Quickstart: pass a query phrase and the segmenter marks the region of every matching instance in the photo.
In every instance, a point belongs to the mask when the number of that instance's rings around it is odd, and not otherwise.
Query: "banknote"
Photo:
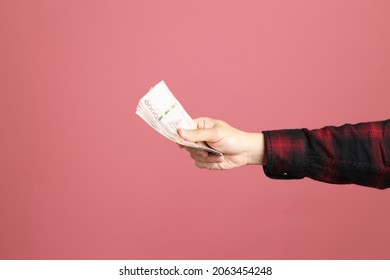
[[[215,154],[222,155],[222,153],[210,147],[205,142],[193,142],[187,141],[178,135],[177,131],[179,128],[188,129],[197,129],[196,125],[193,120],[188,114],[180,103],[166,85],[164,81],[161,81],[149,90],[140,100],[136,109],[136,114],[154,129],[162,135],[171,140],[181,145],[207,151]]]

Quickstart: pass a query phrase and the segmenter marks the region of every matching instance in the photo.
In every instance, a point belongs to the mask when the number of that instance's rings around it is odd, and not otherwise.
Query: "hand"
[[[182,129],[178,130],[179,135],[186,140],[193,142],[204,141],[211,147],[223,153],[222,157],[199,149],[180,146],[187,150],[195,161],[196,166],[200,168],[215,169],[221,170],[239,167],[249,164],[265,164],[264,145],[264,137],[262,133],[250,133],[239,130],[222,121],[209,118],[200,118],[193,120],[199,129]]]

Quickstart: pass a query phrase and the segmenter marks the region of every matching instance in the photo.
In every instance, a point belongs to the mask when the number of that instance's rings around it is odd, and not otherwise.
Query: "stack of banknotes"
[[[189,129],[197,129],[195,123],[169,89],[163,80],[161,81],[149,90],[149,91],[139,102],[136,110],[136,114],[141,117],[144,121],[165,137],[181,145],[204,150],[215,154],[222,155],[219,151],[211,148],[204,142],[196,142],[196,143],[187,141],[179,136],[177,132],[178,128]]]

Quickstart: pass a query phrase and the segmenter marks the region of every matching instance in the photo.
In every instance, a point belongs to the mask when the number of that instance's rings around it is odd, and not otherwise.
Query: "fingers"
[[[199,162],[195,162],[195,164],[198,168],[212,170],[219,170],[221,169],[218,164],[219,163],[209,163]]]
[[[217,129],[213,128],[197,129],[184,129],[180,128],[177,133],[183,138],[188,141],[195,142],[203,141],[208,142],[217,142],[221,138],[219,134]]]
[[[191,158],[194,159],[195,162],[198,167],[205,168],[206,165],[221,163],[223,162],[224,158],[223,156],[213,154],[206,151],[201,150],[187,147],[183,147],[190,153]]]
[[[221,121],[214,119],[206,117],[200,117],[193,120],[199,130],[200,129],[213,128],[219,122]]]
[[[182,149],[186,146],[184,146],[178,143],[175,144],[181,149]]]
[[[208,153],[207,151],[202,150],[189,147],[183,146],[183,148],[189,152],[191,157],[193,158],[195,157],[199,158],[203,158],[207,157]]]
[[[177,132],[184,139],[188,141],[195,142],[205,142],[210,144],[218,142],[224,137],[223,132],[222,126],[227,125],[222,121],[217,120],[210,118],[202,117],[193,120],[198,129],[185,129],[179,128]],[[200,168],[215,169],[221,169],[220,164],[224,162],[224,156],[216,155],[203,150],[187,147],[180,145],[178,146],[185,149],[189,152],[192,159],[194,159],[196,166]]]
[[[190,153],[191,158],[195,160],[196,161],[208,163],[221,163],[223,160],[223,156],[210,153],[207,152],[207,151],[191,148],[187,147],[183,147]]]

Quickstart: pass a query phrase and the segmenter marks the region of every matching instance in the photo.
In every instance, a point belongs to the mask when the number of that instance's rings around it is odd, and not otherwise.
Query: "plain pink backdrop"
[[[373,259],[390,259],[390,192],[351,185],[331,185],[310,180],[286,181],[268,179],[258,165],[225,172],[198,170],[187,153],[152,130],[134,113],[138,101],[152,85],[163,79],[192,117],[208,116],[222,119],[241,129],[251,131],[300,127],[317,128],[328,125],[388,119],[390,115],[390,1],[198,1],[0,1],[0,259]]]

